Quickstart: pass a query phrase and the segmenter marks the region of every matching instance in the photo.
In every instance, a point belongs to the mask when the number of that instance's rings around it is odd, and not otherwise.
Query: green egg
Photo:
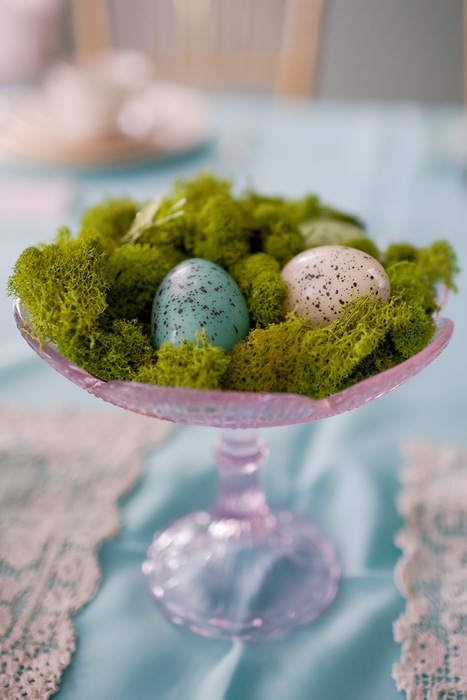
[[[367,238],[364,230],[350,223],[331,220],[314,219],[303,223],[300,227],[300,231],[308,247],[327,245],[347,245],[357,239]]]

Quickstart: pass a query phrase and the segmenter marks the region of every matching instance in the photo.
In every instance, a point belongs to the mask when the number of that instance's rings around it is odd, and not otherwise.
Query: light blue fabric
[[[443,443],[466,444],[466,358],[467,328],[465,272],[458,281],[462,293],[450,299],[445,314],[456,322],[453,342],[439,359],[405,386],[357,410],[321,422],[264,431],[272,453],[261,474],[269,502],[311,518],[333,540],[344,572],[336,600],[316,621],[276,641],[257,643],[219,641],[202,638],[167,621],[148,596],[140,567],[154,531],[194,509],[208,507],[215,498],[216,472],[211,452],[216,430],[178,426],[164,445],[147,458],[147,469],[140,483],[121,505],[124,521],[121,537],[104,545],[100,552],[103,580],[95,597],[74,619],[79,644],[70,667],[64,672],[58,700],[390,700],[399,698],[390,669],[401,653],[392,636],[392,624],[405,607],[392,578],[399,553],[392,541],[401,524],[395,506],[404,440],[418,435]],[[75,226],[80,208],[105,196],[127,193],[142,200],[167,188],[175,175],[195,173],[201,166],[232,174],[240,187],[251,181],[260,190],[294,196],[315,190],[331,203],[354,211],[368,223],[369,233],[383,244],[404,239],[421,246],[442,237],[451,240],[466,266],[467,183],[457,143],[461,114],[456,108],[424,108],[412,105],[289,104],[272,106],[267,100],[220,96],[215,101],[218,129],[216,142],[203,151],[179,160],[125,172],[71,175],[77,196],[68,222]],[[64,400],[96,409],[105,407],[58,375],[33,355],[19,337],[12,320],[9,301],[2,299],[2,334],[0,349],[0,382],[2,402]],[[20,250],[50,234],[41,223],[26,227],[20,223],[3,229],[2,275],[5,279]]]

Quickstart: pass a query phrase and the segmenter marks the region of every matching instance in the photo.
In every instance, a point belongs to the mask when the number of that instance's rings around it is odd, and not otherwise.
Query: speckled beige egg
[[[293,311],[308,318],[313,326],[328,325],[339,317],[342,307],[350,301],[368,295],[386,302],[390,296],[390,282],[382,265],[374,258],[359,250],[343,246],[322,246],[304,251],[293,258],[282,270],[281,275],[287,285],[289,292],[285,304],[286,311]]]

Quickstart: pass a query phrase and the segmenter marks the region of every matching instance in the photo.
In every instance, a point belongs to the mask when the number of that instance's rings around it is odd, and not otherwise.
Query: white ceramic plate
[[[85,166],[100,166],[176,155],[192,149],[208,141],[212,133],[212,116],[209,101],[201,92],[182,85],[157,81],[135,94],[124,103],[114,121],[87,135],[71,128],[59,120],[42,92],[36,92],[12,107],[0,122],[0,148],[5,156],[54,165]]]

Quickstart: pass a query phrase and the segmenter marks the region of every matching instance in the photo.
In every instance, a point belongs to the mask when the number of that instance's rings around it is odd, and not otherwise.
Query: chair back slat
[[[137,49],[153,55],[159,76],[207,88],[260,88],[272,90],[279,94],[310,96],[312,89],[323,0],[131,0],[74,0],[81,9],[75,16],[79,20],[81,49],[89,46],[106,48],[111,44],[114,49]],[[90,21],[91,4],[94,9],[92,20],[93,28],[86,29],[86,19]]]

